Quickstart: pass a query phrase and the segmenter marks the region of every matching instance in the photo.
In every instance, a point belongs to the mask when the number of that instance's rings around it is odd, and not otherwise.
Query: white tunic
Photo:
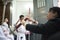
[[[0,26],[0,40],[7,40],[7,39],[4,34],[2,28],[1,27],[3,26]]]
[[[26,31],[25,27],[22,25],[18,28],[17,39],[18,40],[26,40],[26,39],[25,35]]]
[[[7,40],[14,40],[14,36],[12,34],[8,34],[10,33],[9,27],[8,29],[8,25],[5,21],[2,25],[4,26],[2,28],[4,33],[7,38]]]

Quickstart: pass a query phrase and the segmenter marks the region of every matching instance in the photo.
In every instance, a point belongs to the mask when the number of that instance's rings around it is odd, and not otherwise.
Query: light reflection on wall
[[[60,7],[60,0],[58,0],[58,7]]]

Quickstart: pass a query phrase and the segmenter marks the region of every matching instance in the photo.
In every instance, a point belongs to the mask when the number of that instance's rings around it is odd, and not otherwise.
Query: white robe
[[[7,39],[4,34],[2,29],[0,25],[0,40],[7,40]]]
[[[8,34],[10,33],[9,27],[8,29],[8,25],[5,21],[2,25],[3,25],[2,28],[5,35],[7,38],[7,40],[14,40],[14,36],[12,34]],[[4,31],[5,31],[6,32],[4,32]]]
[[[18,40],[26,40],[26,35],[25,37],[26,30],[24,26],[22,25],[18,28],[17,39]]]

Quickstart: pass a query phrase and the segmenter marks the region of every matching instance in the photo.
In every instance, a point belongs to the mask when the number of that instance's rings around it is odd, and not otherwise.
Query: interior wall
[[[35,3],[33,4],[36,5],[34,6],[34,18],[37,19],[40,23],[46,23],[47,22],[47,14],[48,14],[48,10],[49,10],[49,8],[53,7],[53,6],[57,6],[58,3],[57,3],[57,0],[38,0],[35,2],[35,0],[34,1]],[[44,2],[44,1],[46,1]],[[45,3],[45,4],[44,4]],[[56,4],[56,5],[55,5]]]

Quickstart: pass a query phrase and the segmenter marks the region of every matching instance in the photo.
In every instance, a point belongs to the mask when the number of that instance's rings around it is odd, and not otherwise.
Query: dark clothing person
[[[32,32],[42,34],[43,36],[42,35],[42,40],[48,40],[49,37],[50,39],[50,37],[58,32],[60,32],[60,8],[58,7],[54,7],[50,8],[47,16],[48,22],[44,24],[32,25],[28,24],[26,25],[26,29]],[[35,21],[35,23],[36,23],[36,22]]]
[[[35,33],[42,34],[42,40],[48,40],[49,37],[58,32],[60,32],[60,19],[58,17],[57,19],[53,19],[48,21],[48,22],[44,24],[32,25],[28,24],[26,25],[26,29],[30,31]]]
[[[53,35],[49,38],[47,39],[50,40],[60,40],[60,32],[57,33]]]

